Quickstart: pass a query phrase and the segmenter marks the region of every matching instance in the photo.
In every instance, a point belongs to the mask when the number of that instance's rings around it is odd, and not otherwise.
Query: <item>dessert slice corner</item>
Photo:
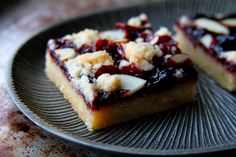
[[[236,91],[236,72],[234,68],[236,63],[228,61],[223,58],[219,54],[224,54],[223,50],[216,53],[217,43],[218,44],[215,38],[220,35],[225,36],[221,33],[228,33],[227,27],[221,27],[221,24],[216,26],[213,24],[218,24],[218,21],[216,20],[212,23],[213,20],[208,21],[207,18],[203,17],[198,19],[192,20],[185,16],[182,16],[178,22],[174,26],[176,33],[175,39],[179,43],[179,47],[183,53],[187,54],[196,65],[220,84],[221,86],[229,91]],[[189,34],[190,30],[195,32],[196,37]],[[202,35],[199,34],[203,32],[197,32],[199,28],[199,31],[204,31],[207,32]],[[199,37],[196,36],[199,35]],[[236,50],[236,45],[235,48]]]

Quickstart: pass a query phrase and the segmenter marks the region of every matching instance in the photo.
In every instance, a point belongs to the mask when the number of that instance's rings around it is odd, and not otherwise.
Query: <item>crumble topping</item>
[[[103,65],[112,65],[114,61],[113,60],[109,54],[105,51],[97,51],[92,53],[88,53],[78,56],[77,58],[77,62],[80,64],[87,63],[91,64],[94,68],[98,69],[99,68]]]
[[[107,73],[100,75],[97,80],[97,85],[98,89],[108,92],[113,92],[118,89],[119,89],[121,81],[118,75],[111,75]]]
[[[79,89],[80,89],[80,91],[89,103],[92,103],[94,99],[97,95],[97,89],[95,85],[96,84],[90,83],[90,82],[87,76],[83,75],[82,74],[81,78],[72,78],[71,82],[73,83],[76,90]]]
[[[162,56],[162,52],[158,49],[155,48],[152,44],[144,42],[137,43],[133,42],[128,42],[130,43],[123,44],[123,47],[125,52],[125,56],[129,61],[130,63],[134,63],[136,66],[142,70],[147,71],[152,70],[154,66],[149,62],[153,59],[154,55],[155,56],[159,57]]]
[[[74,42],[74,43],[78,48],[82,46],[83,44],[92,45],[98,38],[98,31],[96,30],[90,29],[86,29],[82,31],[81,31],[78,33],[73,33],[75,34],[65,36],[64,39]]]
[[[82,75],[86,75],[86,76],[90,75],[93,76],[97,69],[98,69],[104,65],[113,65],[114,62],[110,55],[105,51],[96,51],[96,52],[79,55],[75,58],[67,61],[66,63],[66,67],[68,68],[69,73],[71,76],[72,77],[78,77]]]

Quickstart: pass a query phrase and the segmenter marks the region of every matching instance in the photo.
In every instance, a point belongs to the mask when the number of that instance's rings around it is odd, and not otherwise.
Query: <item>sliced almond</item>
[[[90,29],[86,29],[82,31],[81,31],[78,33],[76,33],[72,34],[72,38],[70,40],[79,48],[84,44],[91,45],[97,40],[99,36],[98,35],[98,31],[96,30]]]
[[[200,18],[196,20],[195,21],[195,25],[196,23],[197,27],[203,28],[211,32],[222,34],[229,34],[229,32],[228,28],[218,22],[215,21],[210,19],[204,18]]]
[[[236,50],[232,51],[222,52],[219,57],[222,58],[224,58],[228,61],[232,61],[230,62],[236,63]]]
[[[75,49],[69,48],[62,48],[64,49],[59,49],[55,50],[55,52],[58,56],[61,62],[62,61],[63,62],[64,61],[71,58],[75,57],[76,53],[74,50]]]
[[[213,38],[212,37],[210,34],[207,34],[203,36],[200,40],[200,41],[206,48],[210,48],[210,47],[212,43]]]
[[[220,21],[221,23],[227,26],[232,27],[236,27],[236,18],[226,18],[228,19],[224,19]]]
[[[121,81],[120,86],[121,89],[129,90],[128,91],[125,96],[131,95],[139,90],[143,88],[146,82],[146,80],[136,77],[128,75],[120,74],[117,75],[119,76]]]
[[[109,30],[111,31],[106,31],[102,32],[99,34],[100,38],[109,40],[113,41],[118,40],[118,41],[124,39],[125,37],[125,32],[120,30]]]

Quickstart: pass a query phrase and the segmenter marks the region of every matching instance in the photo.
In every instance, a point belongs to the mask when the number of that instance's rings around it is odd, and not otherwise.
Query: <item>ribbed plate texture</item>
[[[43,128],[65,139],[87,146],[95,148],[118,153],[159,155],[172,154],[188,154],[236,148],[236,96],[222,89],[209,77],[199,71],[199,77],[197,93],[197,101],[189,105],[168,111],[149,116],[95,132],[89,132],[86,127],[80,120],[59,91],[47,78],[44,71],[45,67],[45,50],[48,39],[62,36],[68,33],[77,32],[82,29],[87,28],[93,28],[101,30],[113,28],[116,21],[125,21],[131,16],[144,12],[149,16],[156,30],[159,26],[166,26],[171,29],[174,22],[180,15],[185,14],[192,15],[199,12],[209,14],[219,12],[229,13],[236,10],[236,0],[182,0],[176,1],[168,0],[145,6],[146,5],[113,10],[76,18],[56,25],[45,30],[33,37],[20,48],[12,61],[12,66],[9,71],[9,82],[10,92],[17,105],[30,119]]]

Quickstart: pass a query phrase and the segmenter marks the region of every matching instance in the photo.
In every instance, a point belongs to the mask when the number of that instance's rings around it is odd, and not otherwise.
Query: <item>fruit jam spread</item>
[[[92,53],[97,51],[104,50],[110,55],[114,62],[113,65],[104,65],[97,69],[93,76],[88,76],[90,84],[91,83],[100,76],[105,73],[111,74],[122,74],[129,75],[140,78],[146,81],[144,87],[135,93],[139,94],[153,92],[158,92],[169,89],[182,82],[188,80],[196,80],[196,73],[190,60],[186,55],[181,54],[180,50],[177,46],[177,44],[172,38],[170,34],[166,28],[162,28],[155,33],[152,33],[152,29],[148,19],[143,19],[139,24],[139,26],[123,23],[116,23],[116,29],[111,31],[114,33],[123,33],[124,37],[115,40],[100,38],[96,39],[92,44],[83,44],[78,47],[75,43],[69,40],[65,37],[48,41],[47,49],[51,57],[62,70],[70,82],[72,78],[65,65],[65,61],[61,61],[55,51],[56,49],[73,48],[77,55]],[[150,59],[148,64],[151,65],[149,69],[143,69],[139,67],[134,63],[128,61],[125,49],[125,44],[130,43],[135,45],[135,43],[151,43],[152,47],[156,46],[161,54]],[[91,103],[86,100],[86,96],[80,93],[84,98],[90,108],[96,110],[103,105],[105,101],[111,100],[122,97],[130,91],[126,89],[117,89],[117,90],[110,92],[99,90]],[[122,61],[127,63],[123,66],[120,66]],[[97,34],[101,34],[104,32],[100,32]]]
[[[176,23],[177,27],[184,31],[186,37],[190,39],[194,44],[195,47],[198,46],[205,50],[205,52],[212,56],[215,60],[219,62],[226,67],[227,70],[231,72],[236,72],[236,64],[235,62],[224,57],[226,53],[234,51],[236,51],[236,14],[233,14],[225,16],[220,15],[216,16],[208,16],[200,14],[191,19],[185,19],[181,21],[181,20]],[[219,24],[221,28],[227,32],[222,32],[221,29],[218,29],[219,26],[214,26],[217,25]],[[202,19],[201,23],[199,26],[199,19]],[[204,22],[208,26],[204,27]],[[212,26],[212,29],[207,28]],[[202,18],[206,21],[203,22]],[[210,20],[210,22],[206,20],[204,19]],[[185,18],[187,17],[183,17],[181,18]]]

